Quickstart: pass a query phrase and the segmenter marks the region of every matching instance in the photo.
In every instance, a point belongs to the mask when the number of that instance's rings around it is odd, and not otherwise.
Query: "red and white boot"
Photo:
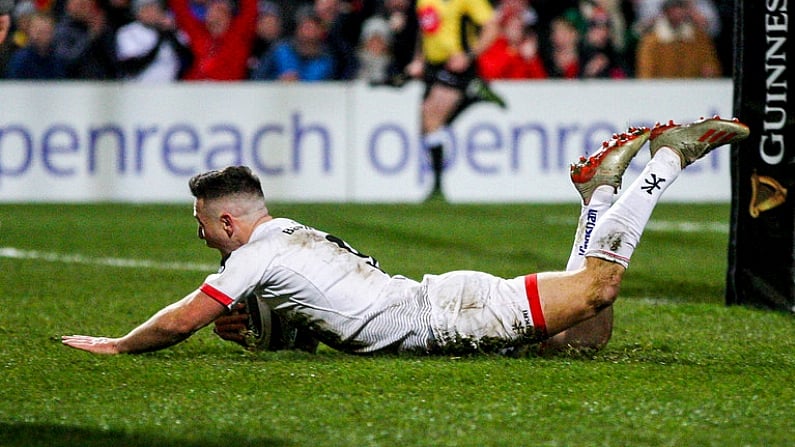
[[[578,162],[570,165],[570,178],[583,199],[583,203],[587,205],[595,189],[602,185],[608,185],[613,187],[616,193],[621,186],[623,174],[633,158],[649,138],[651,130],[647,127],[633,128],[621,134],[614,134],[612,139],[603,142],[598,151],[589,157],[581,157]]]
[[[683,168],[701,158],[715,148],[723,145],[740,141],[748,137],[750,133],[749,127],[742,123],[736,118],[727,121],[717,116],[707,119],[703,118],[690,124],[681,125],[670,121],[665,125],[657,123],[651,131],[650,144],[652,158],[661,147],[668,147],[677,153],[680,157]]]

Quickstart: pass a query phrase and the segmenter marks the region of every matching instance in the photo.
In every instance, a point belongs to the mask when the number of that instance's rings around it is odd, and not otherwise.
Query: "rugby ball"
[[[247,348],[254,351],[300,350],[312,353],[316,352],[319,342],[308,329],[295,326],[291,324],[272,310],[266,301],[252,294],[245,300],[248,317],[247,330],[245,335]]]
[[[272,313],[270,308],[265,301],[251,294],[245,301],[246,306],[245,310],[248,316],[247,328],[244,334],[246,346],[249,350],[265,350],[269,346],[273,329],[272,320]]]

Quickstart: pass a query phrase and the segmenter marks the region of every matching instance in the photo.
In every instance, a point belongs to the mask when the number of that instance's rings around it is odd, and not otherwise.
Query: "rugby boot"
[[[466,88],[465,94],[468,99],[473,102],[483,101],[492,103],[503,109],[507,109],[507,104],[505,100],[493,90],[487,82],[479,78],[473,78],[468,84]]]
[[[570,166],[570,176],[573,184],[580,194],[584,204],[588,204],[594,191],[600,185],[611,185],[616,193],[621,186],[623,174],[633,158],[648,139],[650,134],[650,129],[646,127],[632,128],[621,134],[614,134],[612,138],[602,143],[601,147],[590,157],[580,157],[579,161]]]
[[[750,132],[748,127],[736,118],[728,120],[716,116],[708,119],[703,118],[690,124],[681,125],[670,121],[666,124],[657,123],[651,131],[650,144],[652,158],[661,147],[668,147],[675,151],[680,156],[682,169],[701,158],[715,148],[725,144],[729,144],[740,141],[748,137]]]

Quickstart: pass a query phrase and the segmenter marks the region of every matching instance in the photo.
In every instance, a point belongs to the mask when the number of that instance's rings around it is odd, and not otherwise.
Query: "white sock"
[[[591,234],[591,244],[585,255],[587,257],[596,257],[621,264],[626,267],[656,204],[664,191],[673,183],[681,171],[681,162],[679,156],[670,149],[663,147],[658,151],[639,176],[624,192],[611,208],[604,214]]]
[[[567,271],[575,270],[581,267],[584,263],[586,251],[590,244],[591,236],[593,230],[597,222],[601,217],[611,206],[615,195],[613,186],[607,185],[601,185],[594,190],[588,205],[582,205],[571,253],[566,268]]]
[[[436,130],[423,136],[422,139],[423,145],[426,149],[434,146],[440,146],[444,147],[449,146],[450,134],[449,128],[446,125]]]

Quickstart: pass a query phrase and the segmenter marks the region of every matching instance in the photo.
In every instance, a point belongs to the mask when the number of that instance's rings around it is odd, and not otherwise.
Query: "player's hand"
[[[414,59],[405,67],[405,71],[407,75],[413,78],[418,79],[422,77],[424,72],[424,62],[420,59]]]
[[[118,339],[114,338],[88,336],[82,335],[71,335],[67,336],[62,336],[62,343],[67,346],[77,349],[97,354],[101,354],[110,355],[119,353],[118,346]]]
[[[447,60],[446,64],[446,68],[452,72],[456,73],[460,73],[465,71],[471,64],[475,62],[474,57],[466,53],[461,52],[453,55]]]
[[[245,303],[240,303],[233,309],[231,313],[222,316],[216,319],[214,323],[214,328],[213,332],[223,339],[229,341],[237,343],[244,347],[248,347],[244,334],[247,329],[248,315],[245,311]]]

